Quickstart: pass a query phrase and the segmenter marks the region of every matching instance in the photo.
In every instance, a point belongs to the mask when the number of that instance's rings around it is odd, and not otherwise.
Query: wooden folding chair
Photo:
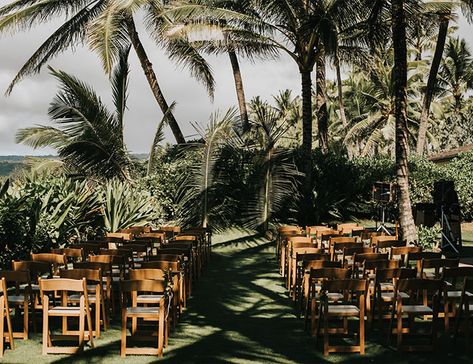
[[[392,305],[396,303],[395,286],[398,279],[416,278],[416,269],[407,268],[391,267],[387,266],[383,268],[377,268],[375,273],[374,288],[367,298],[367,303],[372,301],[370,313],[368,316],[370,328],[374,320],[375,314],[377,311],[380,330],[382,330],[383,324],[383,319],[386,320],[391,318]],[[398,294],[402,299],[409,298],[406,292],[398,292]],[[382,261],[387,263],[391,261]]]
[[[101,330],[101,318],[103,323],[105,332],[107,329],[107,320],[108,316],[106,311],[105,298],[103,287],[103,278],[101,269],[76,269],[64,270],[60,272],[60,277],[63,278],[80,280],[85,278],[87,282],[88,298],[90,304],[90,308],[92,308],[94,313],[94,324],[92,330],[94,333],[95,337],[99,338]],[[67,297],[67,303],[80,304],[80,294],[74,294]],[[70,331],[67,326],[67,317],[63,317],[63,334],[77,334],[77,332]]]
[[[458,267],[459,263],[459,258],[445,259],[442,258],[426,259],[425,258],[420,261],[420,265],[419,278],[428,279],[440,279],[441,275],[442,269],[447,267],[450,268]]]
[[[407,267],[408,266],[407,261],[407,257],[409,253],[418,253],[422,252],[422,247],[414,246],[405,246],[401,247],[392,247],[390,251],[390,255],[389,259],[394,260],[392,259],[396,259],[400,260],[400,265],[403,266]]]
[[[285,226],[278,228],[278,234],[276,242],[277,242],[276,247],[276,253],[279,264],[280,275],[284,277],[286,276],[286,263],[287,255],[286,257],[287,247],[287,239],[290,237],[307,237],[300,227],[294,226]]]
[[[31,260],[34,261],[40,262],[44,262],[48,263],[52,265],[52,269],[53,275],[58,275],[60,269],[67,269],[67,260],[65,255],[63,254],[45,253],[32,253],[31,256]]]
[[[121,348],[121,356],[124,357],[128,354],[151,355],[156,355],[162,357],[165,338],[165,326],[167,303],[168,299],[166,295],[166,284],[164,280],[127,280],[120,282],[122,301],[122,325]],[[159,322],[155,330],[140,335],[137,329],[131,337],[143,340],[156,340],[157,333],[157,348],[145,347],[147,348],[131,348],[127,347],[127,322],[128,318],[135,319],[151,320]],[[158,304],[154,305],[142,306],[138,306],[138,293],[151,294],[156,298],[157,294],[162,296]]]
[[[323,249],[316,248],[310,247],[300,247],[296,248],[293,248],[291,252],[291,264],[291,270],[289,286],[289,292],[295,302],[298,291],[300,287],[298,285],[300,282],[298,273],[302,260],[307,259],[312,259],[310,260],[328,258]]]
[[[32,291],[30,274],[29,271],[22,271],[19,270],[15,271],[0,271],[0,277],[5,280],[6,289],[9,290],[7,297],[7,302],[9,308],[15,308],[15,318],[21,320],[21,314],[23,311],[23,331],[12,331],[13,338],[21,338],[19,339],[27,340],[29,336],[29,309],[31,305],[31,309],[34,323],[35,317],[34,296]]]
[[[395,290],[396,304],[393,306],[390,323],[388,337],[388,344],[393,332],[393,325],[396,320],[397,324],[394,332],[397,336],[397,346],[398,350],[409,351],[415,351],[419,350],[424,351],[429,351],[434,350],[437,340],[437,322],[440,303],[443,290],[444,282],[440,280],[412,278],[410,279],[400,279],[396,281]],[[416,332],[416,337],[425,336],[430,337],[429,344],[403,345],[404,334],[414,334],[414,329],[415,317],[420,316],[428,316],[432,316],[432,322],[430,334],[424,335]],[[408,319],[409,327],[403,327],[403,319],[406,315]],[[403,297],[399,292],[406,292],[409,296]],[[431,298],[431,302],[426,302],[425,297]]]
[[[422,251],[420,252],[409,252],[407,255],[406,262],[406,266],[410,268],[414,267],[417,268],[418,273],[420,274],[421,264],[422,259],[439,259],[443,256],[441,252],[428,252]]]
[[[297,248],[303,248],[301,247],[310,248],[314,248],[311,237],[299,236],[291,236],[286,239],[285,251],[284,255],[284,269],[286,280],[286,285],[289,290],[290,287],[292,273],[293,250]]]
[[[365,301],[367,290],[367,281],[362,279],[344,279],[340,280],[324,280],[322,284],[322,292],[323,292],[321,316],[319,322],[323,322],[324,352],[324,356],[328,355],[332,352],[359,352],[361,356],[365,354]],[[348,328],[345,320],[350,317],[355,317],[359,319],[358,345],[342,345],[332,346],[329,342],[329,335],[333,332],[329,325],[330,319],[342,319],[344,332]],[[328,293],[333,293],[338,292],[343,295],[343,299],[336,302],[329,302]],[[335,332],[339,332],[336,327]],[[321,325],[319,323],[319,331]]]
[[[346,235],[348,235],[352,233],[353,229],[359,228],[359,227],[358,223],[340,223],[342,224],[337,224],[336,229],[337,231],[341,231],[341,234]]]
[[[460,326],[463,326],[463,330],[465,334],[466,344],[466,349],[471,351],[470,342],[470,337],[472,329],[473,298],[473,279],[470,277],[465,277],[463,284],[458,311],[456,317],[454,335],[454,344],[458,340]]]
[[[8,301],[8,297],[7,286],[5,278],[1,278],[0,283],[0,293],[2,294],[0,297],[0,358],[3,357],[4,351],[4,343],[7,342],[12,350],[14,349],[14,340],[12,323],[10,314],[10,310]],[[7,332],[5,332],[5,320],[7,325]]]
[[[440,278],[445,282],[443,298],[444,302],[444,326],[447,333],[450,329],[450,318],[456,319],[461,305],[461,301],[463,294],[469,300],[473,295],[473,291],[466,290],[464,289],[465,279],[469,280],[473,279],[473,266],[463,266],[461,267],[445,267]],[[463,300],[465,303],[465,298]]]
[[[86,256],[83,248],[79,247],[68,247],[70,248],[53,249],[52,248],[51,253],[57,254],[61,254],[65,255],[68,262],[68,263],[81,262],[85,261]]]
[[[92,322],[87,291],[87,282],[85,278],[77,280],[73,279],[58,278],[50,279],[41,279],[40,277],[39,282],[43,307],[43,355],[50,354],[73,354],[83,352],[86,340],[85,329],[85,325],[87,320],[88,334],[88,340],[91,346],[94,347],[92,328]],[[79,319],[79,327],[77,335],[52,335],[49,324],[49,317],[59,317],[63,318],[74,317]],[[74,337],[78,337],[78,347],[53,346],[53,340],[57,339],[62,340],[69,340]],[[79,306],[72,306],[68,305],[67,297],[69,293],[76,293],[80,294]],[[55,292],[61,293],[61,302],[59,306],[54,305],[50,306],[50,302],[49,293],[53,296]]]
[[[355,253],[353,257],[353,278],[358,278],[360,272],[363,272],[363,267],[366,261],[371,261],[388,260],[388,254],[380,253],[365,253],[357,254]]]
[[[331,267],[326,266],[321,268],[310,268],[308,303],[306,313],[306,320],[305,325],[307,330],[307,325],[310,315],[311,334],[314,335],[317,333],[317,324],[320,314],[319,305],[321,298],[323,280],[338,279],[346,279],[351,275],[351,271],[345,268]],[[337,292],[333,293],[332,292],[327,294],[327,299],[331,301],[336,302],[342,299],[344,296]]]
[[[382,253],[386,253],[390,254],[391,251],[393,247],[403,247],[407,246],[407,241],[399,240],[398,240],[393,237],[389,237],[391,238],[390,240],[384,239],[380,239],[382,238],[386,238],[386,236],[382,236],[384,237],[377,237],[377,239],[373,238],[372,246],[375,248],[375,252]]]

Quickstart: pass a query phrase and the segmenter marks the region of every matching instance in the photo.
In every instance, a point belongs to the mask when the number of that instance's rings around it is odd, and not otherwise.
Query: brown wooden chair
[[[334,230],[326,230],[328,231],[323,231],[319,233],[317,237],[318,247],[321,248],[330,250],[330,243],[331,239],[338,238],[348,238],[344,236],[343,236],[340,231]]]
[[[53,249],[52,248],[51,253],[56,254],[62,254],[66,256],[66,260],[70,263],[76,262],[80,262],[85,260],[86,256],[83,248],[79,247],[68,247],[70,248]]]
[[[33,318],[33,322],[35,322],[35,312],[34,297],[31,285],[31,280],[29,271],[23,271],[18,270],[14,271],[0,271],[0,278],[4,279],[7,291],[8,289],[7,302],[9,308],[15,308],[15,318],[21,319],[21,312],[23,312],[23,316],[22,331],[12,331],[13,338],[19,338],[25,340],[27,340],[29,336],[29,315],[30,305]]]
[[[354,254],[353,259],[353,277],[358,279],[360,272],[363,272],[363,267],[366,261],[371,261],[388,260],[388,254],[378,253],[362,253],[360,254]]]
[[[315,336],[317,329],[317,324],[320,314],[319,310],[322,288],[322,281],[329,279],[348,279],[352,272],[348,269],[330,266],[336,262],[331,262],[331,264],[327,263],[321,263],[319,268],[314,264],[315,268],[310,268],[309,281],[309,293],[307,299],[305,321],[305,329],[307,330],[308,323],[310,319],[311,333]],[[335,302],[341,299],[343,296],[339,293],[328,293],[327,295],[328,299]]]
[[[371,326],[374,320],[375,314],[376,312],[378,315],[378,322],[381,330],[383,326],[383,319],[386,320],[391,318],[392,305],[396,303],[395,286],[398,279],[416,278],[416,269],[393,267],[385,267],[383,268],[377,268],[375,273],[374,286],[372,293],[367,299],[367,303],[372,301],[370,313],[368,317]],[[409,298],[406,292],[398,292],[398,294],[402,299]],[[388,261],[382,261],[385,262],[392,262],[392,260]]]
[[[375,248],[369,247],[364,247],[362,243],[355,243],[356,245],[351,244],[353,243],[334,243],[334,247],[338,249],[339,248],[338,244],[341,244],[341,246],[344,246],[342,252],[341,260],[343,266],[347,268],[353,268],[353,258],[355,254],[360,254],[373,253]]]
[[[414,266],[416,268],[417,268],[418,273],[420,273],[422,259],[439,259],[443,256],[441,252],[430,252],[422,251],[420,252],[409,252],[407,255],[406,262],[406,266],[410,268]]]
[[[284,265],[283,276],[286,277],[286,286],[289,288],[291,280],[292,268],[292,255],[293,249],[305,247],[308,248],[317,247],[314,246],[310,237],[302,236],[287,236],[285,247],[284,245],[285,252],[283,255],[283,260],[282,264]]]
[[[120,282],[122,301],[122,315],[121,356],[124,357],[128,354],[139,355],[154,355],[162,357],[165,338],[165,326],[167,302],[166,291],[166,283],[162,280],[127,280]],[[127,347],[127,321],[129,318],[134,319],[152,320],[158,322],[157,328],[152,333],[158,333],[157,338],[157,348],[146,347],[134,348]],[[137,298],[140,293],[146,294],[161,295],[162,297],[157,305],[138,306]],[[156,340],[156,336],[147,332],[142,334],[136,329],[136,333],[131,336],[143,340]]]
[[[461,326],[465,335],[466,343],[466,348],[471,350],[470,343],[470,339],[472,328],[473,298],[473,279],[470,277],[465,277],[463,283],[462,291],[460,298],[460,302],[456,316],[455,324],[454,337],[454,343],[456,343],[459,335],[460,328]]]
[[[420,267],[419,278],[428,279],[440,279],[443,268],[451,268],[458,267],[459,263],[459,258],[448,259],[438,258],[432,259],[422,259],[420,262]]]
[[[323,297],[320,323],[323,322],[324,352],[325,357],[332,352],[358,352],[363,356],[365,353],[365,301],[367,290],[367,281],[362,279],[345,279],[337,280],[324,280],[322,284]],[[358,341],[358,345],[331,346],[329,342],[329,335],[333,332],[328,324],[331,319],[343,320],[343,331],[347,331],[346,319],[349,317],[357,317],[359,321]],[[328,293],[338,292],[343,295],[343,299],[333,302],[329,302]],[[339,332],[336,327],[335,332]]]
[[[390,254],[391,251],[393,247],[406,247],[407,245],[407,241],[399,240],[395,239],[395,237],[390,237],[393,239],[389,240],[378,240],[381,238],[385,238],[386,236],[384,237],[378,237],[378,239],[373,239],[373,241],[372,245],[375,249],[376,252],[381,253],[386,253]]]
[[[450,328],[450,318],[455,319],[457,316],[460,306],[462,295],[467,296],[467,299],[473,296],[473,291],[464,290],[465,280],[473,279],[473,266],[462,266],[460,267],[444,267],[442,272],[441,279],[445,282],[443,298],[444,310],[443,309],[445,331],[448,332]]]
[[[87,282],[85,278],[77,280],[73,279],[58,278],[52,279],[41,279],[40,277],[39,282],[43,307],[43,355],[50,354],[73,354],[83,352],[86,340],[85,329],[86,322],[88,329],[88,340],[91,346],[94,347],[92,328],[92,322],[87,291]],[[79,319],[79,327],[77,335],[67,335],[65,334],[53,336],[50,329],[49,322],[49,317],[58,317],[65,318],[74,317]],[[66,339],[70,340],[73,336],[78,337],[78,347],[73,347],[53,346],[53,339]],[[79,306],[72,306],[68,305],[67,297],[69,293],[75,293],[80,294]],[[61,301],[60,305],[50,305],[49,293],[53,296],[55,292],[59,292],[61,296]]]
[[[151,248],[150,246],[146,244],[134,243],[128,243],[128,242],[123,245],[123,248],[130,250],[132,255],[133,265],[134,268],[139,268],[143,262],[147,261],[149,256],[151,253]]]
[[[396,319],[397,324],[394,332],[397,336],[397,346],[398,350],[409,351],[415,351],[419,350],[423,351],[430,350],[434,350],[437,340],[437,322],[440,303],[442,295],[444,282],[440,280],[412,278],[414,279],[398,279],[395,288],[396,304],[393,306],[388,337],[388,342],[393,332],[393,325]],[[425,316],[427,315],[432,317],[432,322],[430,334],[426,334],[430,339],[427,344],[403,345],[404,334],[414,334],[414,329],[415,317],[420,316]],[[407,328],[403,327],[403,317],[407,315],[409,325]],[[408,297],[403,297],[399,292],[407,292]],[[431,303],[425,301],[425,297],[431,297]],[[416,337],[422,336],[420,333],[416,333]]]
[[[400,261],[400,265],[403,266],[408,266],[407,261],[407,257],[409,253],[418,253],[422,252],[422,247],[414,246],[404,246],[402,247],[392,247],[390,251],[390,255],[389,259],[393,260],[394,259],[399,259]]]
[[[82,242],[72,245],[72,247],[78,249],[82,249],[84,253],[84,259],[90,255],[99,255],[100,253],[100,249],[104,248],[108,248],[108,242],[106,241],[100,241],[94,242],[91,241],[87,242]]]
[[[14,350],[14,345],[13,328],[10,313],[11,313],[8,301],[8,297],[7,286],[5,278],[0,278],[0,294],[1,292],[0,301],[0,359],[4,354],[4,346],[5,342],[9,344],[11,350]],[[5,320],[7,325],[7,332],[5,332]]]
[[[353,229],[359,228],[359,227],[358,223],[340,223],[342,224],[337,224],[336,229],[337,231],[341,231],[341,234],[346,235],[347,235],[351,234]]]
[[[286,263],[287,255],[286,257],[287,249],[287,239],[290,237],[295,237],[299,236],[302,237],[306,237],[306,235],[299,226],[285,226],[278,228],[278,234],[276,242],[277,242],[276,247],[276,254],[279,264],[280,275],[284,277],[286,276]]]
[[[329,246],[328,251],[331,255],[331,260],[339,260],[339,259],[343,253],[343,249],[346,248],[363,247],[363,244],[355,237],[340,236],[342,237],[333,237],[329,239]]]
[[[297,247],[292,249],[290,258],[291,260],[290,264],[291,268],[290,277],[289,288],[289,292],[293,299],[296,300],[298,289],[298,283],[300,283],[298,272],[302,260],[307,259],[311,260],[318,259],[323,259],[328,256],[325,254],[323,249],[315,248],[311,246],[309,247]]]
[[[101,269],[76,269],[64,270],[60,272],[60,277],[63,278],[79,280],[85,278],[87,282],[88,298],[90,306],[93,310],[95,320],[92,330],[94,333],[95,337],[99,338],[101,330],[101,321],[103,322],[104,330],[105,332],[107,329],[107,317],[105,299],[105,295],[103,289],[103,278]],[[67,297],[67,301],[74,304],[80,304],[80,294],[74,294]],[[77,332],[71,332],[67,327],[67,318],[63,320],[63,333],[70,334],[77,334]]]
[[[52,269],[53,275],[58,275],[60,269],[67,269],[67,259],[65,255],[64,254],[42,253],[32,253],[31,256],[31,260],[34,261],[40,262],[44,262],[48,263],[52,265]]]

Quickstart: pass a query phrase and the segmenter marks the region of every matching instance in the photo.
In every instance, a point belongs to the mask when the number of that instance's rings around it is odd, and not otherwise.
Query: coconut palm
[[[417,234],[414,222],[410,197],[409,193],[408,164],[408,149],[407,100],[407,47],[406,32],[407,26],[406,17],[405,0],[391,0],[392,39],[394,56],[394,66],[392,71],[394,104],[394,112],[396,136],[396,154],[395,152],[397,182],[399,189],[399,216],[400,220],[402,237],[409,242],[417,241]]]
[[[448,34],[450,21],[455,17],[453,15],[456,9],[460,8],[469,20],[473,12],[473,1],[469,0],[452,0],[443,5],[443,8],[439,8],[437,12],[439,19],[439,29],[434,54],[425,92],[423,96],[422,107],[422,111],[420,120],[419,133],[416,149],[417,154],[423,155],[426,144],[426,134],[429,114],[432,101],[435,91],[437,82],[437,78],[443,55],[446,41]]]
[[[122,179],[128,179],[129,169],[131,162],[123,138],[123,128],[126,106],[129,66],[127,60],[130,48],[120,51],[120,59],[113,72],[111,81],[113,101],[115,108],[114,112],[109,111],[98,95],[94,92],[92,88],[75,77],[64,72],[49,68],[51,73],[60,83],[60,90],[50,105],[48,114],[57,127],[41,126],[32,127],[18,130],[16,138],[17,142],[28,145],[34,148],[51,147],[55,149],[66,164],[89,176],[104,178],[116,177]]]
[[[285,52],[297,65],[301,76],[302,94],[303,153],[306,161],[304,189],[305,215],[309,223],[312,206],[312,173],[311,156],[313,140],[312,73],[318,59],[320,63],[319,72],[319,100],[318,104],[319,116],[319,143],[322,150],[327,148],[327,120],[325,116],[326,102],[324,98],[324,57],[322,49],[329,53],[337,42],[333,22],[335,18],[342,29],[358,22],[363,14],[362,0],[333,0],[329,1],[313,0],[306,1],[258,0],[241,1],[243,10],[232,10],[225,6],[225,1],[195,1],[186,1],[180,6],[175,7],[167,14],[178,25],[174,34],[189,39],[189,34],[202,31],[203,22],[212,27],[211,37],[207,40],[207,46],[218,52],[227,52],[229,44],[225,44],[225,37],[216,37],[215,34],[219,29],[215,26],[225,22],[225,34],[231,34],[231,47],[249,55],[256,49],[262,49]]]
[[[439,87],[452,96],[454,100],[454,112],[456,113],[460,112],[464,95],[473,85],[473,59],[470,48],[467,45],[465,40],[457,37],[455,38],[449,38],[448,42],[445,48],[445,57],[440,69],[440,74]]]
[[[90,48],[97,52],[102,60],[105,71],[110,74],[114,63],[119,59],[119,51],[128,41],[132,44],[153,94],[163,113],[167,112],[169,108],[149,58],[139,36],[134,19],[134,14],[141,10],[145,11],[145,24],[157,44],[164,47],[169,57],[178,64],[183,64],[189,67],[192,74],[205,84],[211,95],[213,94],[214,84],[212,75],[209,67],[203,58],[188,44],[182,40],[167,41],[160,29],[167,19],[161,15],[168,1],[138,0],[125,1],[117,0],[84,0],[62,1],[47,0],[45,1],[31,0],[15,1],[0,8],[0,32],[15,31],[30,29],[37,25],[65,16],[67,20],[59,26],[35,52],[22,67],[9,86],[7,93],[11,92],[13,88],[22,78],[38,72],[55,56],[79,44],[89,43]],[[172,113],[168,113],[169,123],[177,143],[183,143],[185,140],[178,124]]]

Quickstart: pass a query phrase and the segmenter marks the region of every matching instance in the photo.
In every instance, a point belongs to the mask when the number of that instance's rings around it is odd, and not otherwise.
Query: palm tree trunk
[[[339,56],[337,54],[335,63],[336,71],[337,82],[338,98],[339,106],[340,118],[344,127],[347,127],[348,125],[345,112],[343,96],[343,87],[341,75]]]
[[[318,130],[319,146],[323,154],[326,154],[328,151],[328,112],[327,108],[326,87],[326,66],[325,53],[322,46],[318,52],[316,66],[316,109],[318,126]]]
[[[312,132],[313,128],[312,111],[312,89],[311,70],[301,69],[302,97],[302,109],[303,133],[302,152],[305,177],[303,185],[304,196],[303,205],[303,223],[309,225],[312,220],[313,205],[312,186]]]
[[[392,16],[392,26],[394,57],[394,65],[392,74],[393,80],[393,89],[395,101],[394,112],[396,123],[396,167],[397,181],[400,193],[399,200],[399,210],[402,238],[410,242],[417,240],[417,235],[413,217],[409,192],[408,167],[408,140],[407,117],[407,56],[406,33],[406,22],[404,10],[404,0],[392,0],[391,14]]]
[[[185,143],[185,139],[179,126],[172,112],[170,114],[168,111],[169,107],[160,87],[155,73],[153,69],[152,64],[149,59],[137,32],[135,24],[131,16],[125,19],[129,35],[133,46],[140,61],[141,65],[153,94],[164,115],[168,113],[168,121],[177,143]]]
[[[232,50],[228,52],[232,68],[234,79],[237,97],[239,106],[240,114],[242,125],[243,130],[247,130],[249,127],[249,121],[246,103],[246,101],[243,83],[241,72],[238,59],[236,53]]]
[[[416,154],[421,155],[424,153],[426,141],[426,137],[430,108],[436,83],[437,77],[443,54],[449,26],[449,20],[450,14],[443,16],[440,23],[436,46],[430,70],[426,89],[423,98],[421,115],[420,119],[418,136],[416,150]]]

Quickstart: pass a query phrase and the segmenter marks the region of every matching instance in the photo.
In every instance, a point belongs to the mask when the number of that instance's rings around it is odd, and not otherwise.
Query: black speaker
[[[434,202],[437,206],[445,205],[449,206],[453,204],[458,204],[458,196],[455,190],[454,182],[451,181],[442,180],[434,183],[434,189],[432,194]]]
[[[436,205],[432,203],[419,203],[414,206],[414,214],[415,222],[416,226],[422,225],[428,227],[433,227],[438,220],[436,208]]]
[[[372,199],[377,202],[387,203],[391,202],[395,202],[396,198],[396,185],[392,183],[384,182],[376,182],[373,184],[372,191]]]

